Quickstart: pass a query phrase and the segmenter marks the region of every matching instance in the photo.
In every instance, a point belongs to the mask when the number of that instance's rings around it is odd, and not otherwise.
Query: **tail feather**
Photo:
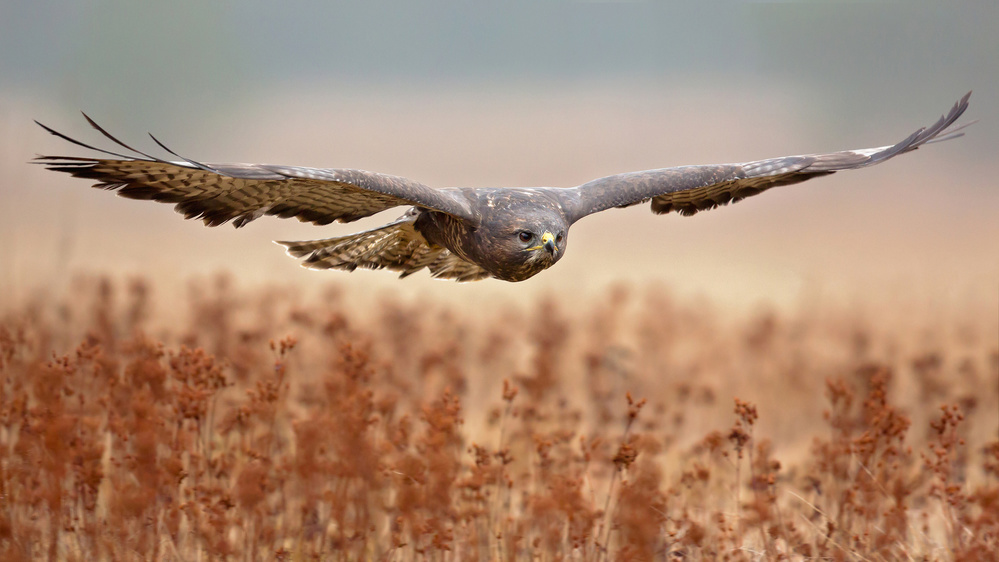
[[[343,238],[331,238],[329,239],[306,241],[275,241],[275,243],[284,246],[288,255],[295,258],[302,258],[307,256],[315,251],[336,243]]]
[[[490,277],[489,273],[478,266],[464,260],[442,247],[429,244],[415,227],[415,215],[408,214],[398,220],[380,227],[346,236],[307,241],[276,241],[290,256],[301,259],[303,266],[312,269],[336,269],[352,271],[358,268],[377,269],[384,268],[400,272],[401,278],[428,267],[433,277],[461,281],[468,281]]]

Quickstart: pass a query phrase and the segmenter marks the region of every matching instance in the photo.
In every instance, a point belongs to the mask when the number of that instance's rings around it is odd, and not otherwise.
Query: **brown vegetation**
[[[67,300],[38,299],[6,311],[0,319],[0,558],[87,560],[760,560],[994,560],[999,548],[999,358],[994,311],[930,325],[866,318],[856,311],[814,308],[795,314],[768,311],[738,320],[674,301],[665,290],[615,287],[583,307],[544,297],[467,309],[438,301],[408,303],[389,298],[360,307],[350,292],[335,286],[321,297],[297,297],[293,291],[244,292],[224,277],[192,286],[186,325],[161,324],[162,306],[147,281],[78,280]]]

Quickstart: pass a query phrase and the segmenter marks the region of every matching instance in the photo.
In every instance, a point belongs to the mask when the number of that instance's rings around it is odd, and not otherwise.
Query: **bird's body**
[[[416,223],[417,228],[430,242],[447,248],[465,260],[478,265],[492,276],[509,281],[518,281],[526,279],[553,265],[564,252],[567,233],[569,226],[563,206],[558,196],[562,190],[543,189],[464,188],[460,190],[478,212],[474,222],[455,218],[444,213],[423,211]],[[555,251],[536,251],[546,231],[556,238]]]
[[[554,265],[565,253],[570,225],[589,214],[650,201],[653,212],[688,215],[749,197],[775,186],[792,184],[839,171],[873,165],[926,144],[957,137],[962,127],[950,128],[968,106],[969,93],[935,123],[890,146],[813,155],[790,156],[746,163],[679,167],[611,175],[571,188],[432,188],[405,178],[352,169],[327,169],[249,164],[206,164],[183,158],[171,162],[136,151],[111,136],[88,118],[92,126],[123,147],[139,154],[139,158],[94,148],[45,127],[51,134],[116,158],[42,156],[37,160],[54,170],[98,181],[94,186],[114,190],[124,197],[172,202],[186,218],[200,218],[211,227],[231,221],[238,228],[264,215],[296,218],[319,225],[356,220],[399,205],[410,207],[399,219],[377,228],[332,239],[281,243],[293,257],[303,258],[303,266],[319,269],[389,268],[405,276],[425,268],[435,277],[467,281],[491,277],[509,281],[523,281]]]

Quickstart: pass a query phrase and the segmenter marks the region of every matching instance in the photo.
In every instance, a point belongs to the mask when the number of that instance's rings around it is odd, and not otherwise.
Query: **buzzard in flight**
[[[202,163],[179,156],[153,137],[154,142],[179,160],[169,161],[136,150],[119,141],[87,117],[92,126],[134,156],[94,148],[40,124],[47,131],[73,143],[112,157],[39,156],[37,160],[49,169],[96,181],[95,187],[113,190],[124,197],[170,202],[187,218],[201,218],[208,227],[232,221],[236,228],[264,215],[293,218],[319,225],[353,221],[396,206],[410,207],[401,217],[385,225],[351,235],[312,241],[278,242],[307,267],[319,269],[389,268],[406,276],[427,267],[433,277],[470,281],[488,277],[522,282],[553,265],[565,254],[570,226],[587,215],[615,207],[624,207],[650,201],[653,213],[690,215],[751,196],[776,186],[792,184],[840,171],[874,165],[926,144],[958,137],[961,127],[949,128],[968,108],[969,92],[933,125],[920,129],[894,145],[824,154],[789,156],[738,164],[687,166],[626,173],[600,178],[572,188],[433,188],[405,178],[353,169],[324,169],[275,165]]]

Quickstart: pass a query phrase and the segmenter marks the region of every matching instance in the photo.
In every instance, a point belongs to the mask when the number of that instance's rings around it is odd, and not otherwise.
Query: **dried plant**
[[[224,276],[192,283],[188,320],[173,326],[157,313],[156,285],[145,279],[74,279],[70,299],[25,302],[0,314],[0,559],[9,560],[736,560],[989,560],[999,555],[999,395],[999,333],[990,315],[962,317],[954,330],[874,319],[848,310],[811,307],[797,315],[771,310],[729,320],[703,307],[686,307],[661,289],[616,285],[581,308],[549,295],[524,308],[504,304],[471,312],[445,302],[384,299],[365,309],[355,306],[350,288],[334,286],[318,297],[294,297],[273,288],[246,292]]]

